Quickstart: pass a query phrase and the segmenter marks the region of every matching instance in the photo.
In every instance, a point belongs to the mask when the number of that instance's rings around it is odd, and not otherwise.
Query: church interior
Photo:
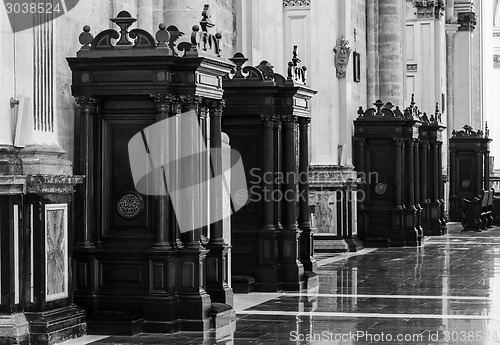
[[[495,115],[500,106],[500,0],[57,0],[5,0],[0,9],[2,87],[0,101],[0,344],[36,345],[197,344],[500,344],[500,168],[494,157],[500,157],[500,119]]]

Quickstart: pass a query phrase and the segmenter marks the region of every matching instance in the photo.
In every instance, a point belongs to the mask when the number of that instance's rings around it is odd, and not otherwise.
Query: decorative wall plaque
[[[335,53],[334,64],[335,62],[336,72],[337,78],[345,78],[346,74],[346,71],[349,60],[351,49],[348,45],[349,45],[349,41],[348,41],[343,34],[340,39],[339,44],[333,49]]]

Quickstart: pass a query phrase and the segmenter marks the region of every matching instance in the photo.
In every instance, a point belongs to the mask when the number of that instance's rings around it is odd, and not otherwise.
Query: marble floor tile
[[[214,331],[205,333],[181,332],[174,334],[143,334],[131,337],[112,336],[98,339],[89,339],[88,343],[97,345],[136,344],[323,344],[460,344],[482,345],[500,344],[500,228],[494,228],[480,233],[472,232],[461,232],[459,224],[449,224],[449,234],[441,237],[427,237],[422,248],[396,248],[366,249],[357,253],[337,254],[332,257],[322,257],[318,271],[320,286],[316,291],[308,293],[254,293],[246,295],[235,295],[235,309],[237,313],[234,330],[230,336],[220,337]],[[79,340],[64,345],[84,344]]]

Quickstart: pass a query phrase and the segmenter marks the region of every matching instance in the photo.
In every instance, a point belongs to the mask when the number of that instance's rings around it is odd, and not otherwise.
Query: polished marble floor
[[[479,233],[473,232],[461,232],[458,224],[450,223],[448,235],[441,237],[427,237],[422,248],[400,248],[366,249],[356,253],[338,254],[332,257],[323,257],[319,262],[320,285],[318,290],[310,293],[258,293],[234,296],[237,319],[229,328],[203,334],[183,332],[171,335],[161,334],[144,334],[131,337],[105,337],[89,336],[83,339],[66,342],[65,345],[89,344],[98,345],[125,344],[373,344],[500,344],[500,227]]]

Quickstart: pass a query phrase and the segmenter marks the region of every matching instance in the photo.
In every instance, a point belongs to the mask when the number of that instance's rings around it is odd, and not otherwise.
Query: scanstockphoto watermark
[[[80,0],[4,0],[5,9],[11,26],[12,32],[18,32],[38,26],[51,21],[65,14],[77,6]]]
[[[246,204],[247,184],[242,160],[238,151],[225,147],[208,149],[195,111],[189,111],[178,117],[172,117],[158,122],[142,130],[131,138],[128,146],[130,165],[135,188],[140,194],[158,196],[168,196],[173,207],[179,227],[181,232],[188,232],[227,218]],[[231,207],[222,207],[225,200],[230,202]],[[215,171],[214,166],[219,166],[221,171]]]
[[[307,172],[277,172],[263,171],[257,167],[251,169],[249,173],[248,188],[248,197],[249,201],[256,202],[262,201],[269,202],[279,202],[281,201],[292,202],[301,200],[308,201],[309,197],[304,189],[297,193],[294,189],[285,189],[270,187],[267,186],[278,186],[290,184],[294,185],[297,183],[306,183],[310,180]],[[358,172],[355,179],[339,177],[338,182],[345,184],[352,183],[356,183],[358,186],[362,184],[375,185],[379,183],[378,172]],[[335,201],[339,202],[344,201],[364,201],[366,197],[365,191],[361,189],[357,189],[355,199],[352,193],[334,193]]]
[[[385,343],[392,342],[396,344],[399,344],[403,342],[418,342],[439,341],[439,333],[430,333],[425,335],[421,333],[401,333],[395,334],[383,332],[375,333],[364,331],[351,331],[343,333],[325,330],[325,331],[318,333],[301,333],[297,331],[291,331],[289,335],[292,342],[323,342],[339,344],[351,344],[354,342]]]

